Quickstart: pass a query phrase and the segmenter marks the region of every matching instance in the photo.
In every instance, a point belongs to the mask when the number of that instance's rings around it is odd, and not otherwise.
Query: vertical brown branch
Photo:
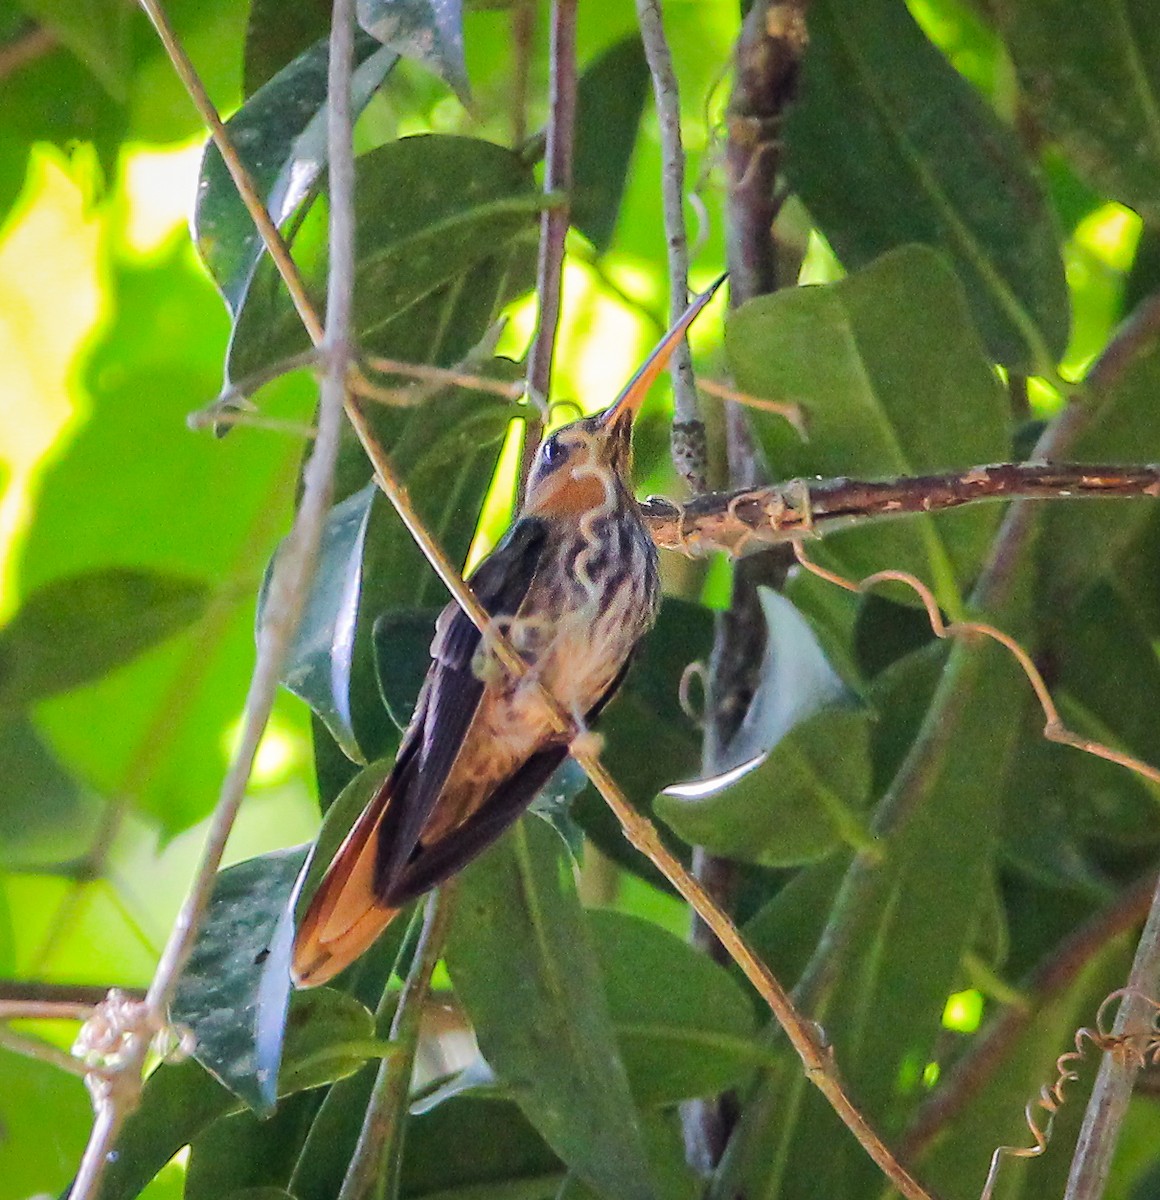
[[[780,156],[779,130],[786,108],[794,95],[800,62],[807,44],[804,11],[808,0],[757,0],[747,14],[736,48],[736,76],[727,119],[728,222],[727,238],[732,306],[773,291],[779,286],[773,223],[777,212],[776,185]],[[718,617],[707,683],[706,725],[702,756],[705,773],[717,771],[724,751],[736,733],[757,689],[765,643],[765,625],[757,590],[758,583],[781,586],[791,559],[783,550],[757,554],[736,564],[730,608]],[[685,1118],[685,1134],[690,1159],[706,1170],[718,1162],[737,1116],[730,1097],[715,1103],[698,1104]],[[729,487],[752,487],[767,482],[764,466],[752,438],[746,413],[740,405],[726,401],[725,422]],[[736,882],[733,864],[698,849],[693,867],[715,900],[729,911]],[[694,915],[691,940],[720,960],[723,948],[701,920]]]
[[[577,0],[553,0],[550,51],[551,72],[550,109],[545,155],[544,191],[568,195],[571,191],[577,90],[576,33]],[[547,207],[542,217],[537,273],[538,321],[529,356],[528,389],[534,402],[546,405],[550,393],[553,357],[559,321],[565,241],[570,219],[570,207],[567,202]],[[526,429],[521,469],[521,493],[540,438],[539,427],[529,424]]]

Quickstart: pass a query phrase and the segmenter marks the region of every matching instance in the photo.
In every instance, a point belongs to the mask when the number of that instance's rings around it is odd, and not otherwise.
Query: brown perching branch
[[[697,556],[719,550],[735,557],[812,534],[820,536],[878,518],[943,511],[979,501],[1159,497],[1160,493],[1160,465],[1105,465],[1011,463],[987,465],[941,475],[905,477],[882,481],[800,479],[766,487],[706,494],[683,504],[652,496],[641,505],[650,533],[659,547]]]

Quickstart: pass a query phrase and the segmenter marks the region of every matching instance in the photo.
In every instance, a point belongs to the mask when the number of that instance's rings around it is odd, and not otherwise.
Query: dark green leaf
[[[192,624],[203,613],[209,597],[205,584],[188,578],[137,569],[113,567],[55,580],[29,595],[10,622],[0,632],[0,708],[20,708],[100,678]]]
[[[687,1163],[680,1114],[675,1110],[650,1110],[642,1114],[642,1126],[660,1200],[698,1200],[703,1191],[703,1182]],[[555,1195],[554,1200],[608,1200],[610,1194],[596,1191],[573,1173]]]
[[[396,512],[374,483],[369,483],[332,509],[323,542],[323,559],[282,681],[309,704],[347,756],[361,763],[392,751],[427,669],[434,611],[424,606],[440,596],[433,573]],[[503,402],[457,391],[433,398],[394,423],[393,461],[416,498],[416,508],[452,560],[461,563],[467,554],[507,428],[510,410]],[[392,714],[383,701],[389,695],[398,711]]]
[[[466,104],[470,100],[464,55],[462,0],[358,0],[357,11],[359,25],[377,40],[403,57],[419,62],[445,81]]]
[[[1152,221],[1160,217],[1160,125],[1156,120],[1160,96],[1160,37],[1149,0],[1078,0],[1003,0],[996,9],[1027,105],[1048,134],[1056,139],[1074,167],[1101,192],[1135,208]]]
[[[585,69],[578,86],[571,220],[600,253],[608,249],[614,234],[649,87],[650,73],[639,36],[634,34],[610,47]]]
[[[216,1200],[239,1191],[280,1187],[288,1182],[299,1152],[322,1098],[318,1091],[301,1093],[285,1099],[270,1118],[264,1119],[249,1111],[239,1113],[216,1122],[192,1144],[186,1175],[184,1200]]]
[[[509,1102],[460,1095],[409,1121],[405,1143],[400,1194],[406,1200],[438,1195],[521,1200],[553,1200],[565,1175],[563,1167],[517,1106]],[[329,1200],[335,1193],[299,1193],[301,1200]]]
[[[278,0],[253,0],[249,6],[244,55],[244,94],[248,97],[273,78],[286,66],[328,35],[332,7],[328,0],[301,0],[290,7]]]
[[[912,241],[938,247],[951,257],[990,353],[1007,366],[1031,372],[1050,370],[1063,352],[1068,335],[1068,300],[1057,230],[1043,191],[1013,136],[919,30],[905,5],[889,0],[821,0],[809,9],[809,42],[798,101],[791,107],[785,130],[788,177],[848,268],[862,267],[887,250]]]
[[[611,1019],[635,1100],[641,1105],[665,1105],[690,1097],[714,1095],[740,1082],[764,1057],[754,1040],[754,1013],[745,992],[723,968],[674,935],[638,917],[607,909],[588,912],[588,930],[600,969]]]
[[[424,609],[392,611],[383,614],[375,621],[373,631],[376,674],[381,697],[391,719],[402,733],[409,722],[431,662],[430,649],[439,609]]]
[[[62,863],[84,853],[95,830],[100,814],[96,796],[65,768],[27,717],[19,715],[0,721],[0,780],[4,780],[0,795],[0,863],[8,867]]]
[[[1128,502],[1096,500],[1073,504],[1060,503],[1047,506],[1041,539],[1045,612],[1063,611],[1080,600],[1086,587],[1114,566],[1155,514],[1155,503],[1142,498]],[[1111,388],[1089,398],[1090,416],[1068,453],[1077,462],[1145,462],[1160,459],[1160,409],[1154,402],[1160,383],[1160,347],[1151,344],[1119,374]]]
[[[276,1096],[277,1060],[260,1067],[257,1046],[260,1019],[276,1006],[284,1016],[289,1000],[288,946],[282,948],[278,969],[284,982],[277,1000],[262,994],[263,976],[268,978],[276,927],[290,900],[291,892],[306,857],[304,848],[262,854],[231,867],[218,874],[208,912],[173,1003],[173,1017],[191,1028],[197,1039],[195,1056],[206,1069],[257,1112],[268,1113]]]
[[[227,1193],[216,1193],[226,1200],[296,1200],[290,1193],[281,1188],[264,1186],[241,1189]]]
[[[767,416],[755,424],[777,478],[817,475],[876,478],[928,472],[1001,460],[1010,446],[1009,416],[1004,395],[971,327],[960,286],[939,253],[910,246],[887,255],[873,265],[836,284],[793,289],[751,301],[730,314],[725,345],[738,386],[761,397],[791,398],[803,407],[810,440],[804,445],[786,423]],[[979,506],[938,517],[908,517],[829,537],[813,552],[821,561],[831,557],[845,572],[859,576],[884,568],[910,570],[931,584],[944,606],[957,611],[963,586],[973,578],[999,519],[996,507]],[[912,602],[912,594],[900,589],[898,595]]]
[[[333,1200],[338,1196],[346,1171],[354,1152],[377,1071],[374,1065],[369,1066],[333,1085],[328,1091],[313,1121],[293,1170],[290,1185],[297,1200]]]
[[[654,1196],[639,1125],[623,1064],[618,1054],[596,962],[586,934],[569,858],[557,836],[537,819],[525,818],[505,839],[466,869],[461,878],[446,960],[457,993],[472,1021],[484,1056],[502,1081],[511,1087],[526,1116],[568,1166],[598,1189],[623,1198]]]
[[[1098,950],[1069,988],[1039,1007],[1019,1037],[983,1079],[965,1110],[946,1123],[922,1160],[919,1172],[925,1183],[946,1200],[976,1200],[987,1174],[990,1157],[979,1148],[1030,1144],[1024,1108],[1045,1087],[1057,1079],[1056,1056],[1074,1048],[1075,1030],[1092,1024],[1099,1003],[1110,990],[1121,985],[1128,969],[1129,953],[1125,938],[1120,936]],[[1084,1105],[1075,1100],[1089,1095],[1099,1057],[1088,1053],[1085,1062],[1076,1065],[1080,1077],[1067,1085],[1068,1100],[1055,1121],[1050,1144],[1044,1156],[1022,1164],[1009,1157],[1000,1169],[995,1195],[1008,1200],[1027,1200],[1063,1194],[1077,1134],[1084,1115]]]
[[[912,750],[886,799],[895,816],[887,832],[879,834],[879,862],[867,854],[856,859],[850,875],[860,881],[857,903],[851,904],[849,877],[841,892],[842,935],[825,962],[827,986],[817,1003],[844,1079],[862,1108],[888,1138],[897,1135],[921,1097],[922,1071],[935,1053],[946,998],[958,983],[962,957],[976,936],[981,900],[992,876],[998,821],[998,801],[1019,733],[1018,715],[1027,695],[1022,675],[998,647],[959,644],[953,648],[924,727],[927,739],[920,753]],[[798,1069],[778,1074],[749,1102],[715,1184],[713,1196],[776,1195],[783,1197],[864,1194],[878,1185],[876,1171]]]
[[[141,1102],[122,1127],[115,1159],[111,1160],[99,1193],[101,1200],[132,1200],[181,1147],[192,1142],[219,1119],[243,1111],[243,1103],[193,1060],[176,1065],[165,1065],[150,1076],[142,1092]],[[290,1012],[279,1095],[287,1095],[340,1079],[356,1071],[376,1051],[373,1017],[361,1004],[329,988],[296,994]]]
[[[515,153],[481,140],[426,134],[384,145],[359,159],[355,206],[357,245],[355,331],[364,350],[393,353],[393,320],[409,313],[408,322],[419,318],[415,306],[487,262],[504,261],[516,242],[532,240],[544,199],[534,186],[530,170]],[[237,381],[310,346],[299,319],[270,261],[262,260],[240,313],[230,349],[229,373]],[[326,271],[324,205],[317,204],[295,238],[295,250],[313,297],[321,301]]]
[[[1160,739],[1160,664],[1154,646],[1141,627],[1131,602],[1117,595],[1106,583],[1091,587],[1058,634],[1058,676],[1054,690],[1063,717],[1075,731],[1146,761],[1155,760]],[[1089,836],[1129,844],[1154,845],[1160,838],[1160,788],[1117,765],[1073,750],[1059,749],[1070,827],[1083,829]]]
[[[74,54],[62,47],[38,57],[34,57],[0,78],[0,105],[5,115],[0,127],[0,220],[4,219],[24,185],[32,146],[38,142],[52,143],[63,155],[71,157],[78,146],[92,145],[106,178],[112,174],[129,118],[124,108]]]
[[[799,978],[815,952],[837,893],[850,862],[849,852],[840,852],[827,859],[802,869],[766,904],[745,923],[743,932],[749,944],[785,987],[792,987]],[[742,979],[741,970],[734,965],[731,970],[736,978]],[[763,1001],[759,1001],[763,1017],[768,1011]]]
[[[280,225],[293,213],[312,190],[326,163],[326,85],[328,44],[324,39],[304,52],[255,93],[227,123],[227,130],[276,224]],[[263,253],[263,244],[216,147],[209,142],[202,163],[193,227],[198,251],[236,320],[244,302],[257,264]],[[352,82],[352,106],[361,112],[399,57],[369,38],[360,37],[356,51],[356,66]]]
[[[308,704],[349,758],[361,764],[367,760],[354,728],[356,705],[361,723],[373,726],[376,714],[380,728],[385,717],[373,712],[374,691],[356,691],[355,668],[355,642],[362,602],[363,562],[372,506],[380,490],[371,482],[332,508],[323,531],[318,568],[294,641],[283,668],[282,684]]]
[[[868,717],[830,665],[810,626],[788,599],[769,588],[758,589],[768,632],[760,683],[737,734],[723,752],[719,773],[710,778],[668,788],[655,801],[658,814],[689,842],[726,856],[757,860],[770,865],[794,865],[826,856],[844,838],[860,845],[866,837],[859,811],[867,800],[870,778]]]

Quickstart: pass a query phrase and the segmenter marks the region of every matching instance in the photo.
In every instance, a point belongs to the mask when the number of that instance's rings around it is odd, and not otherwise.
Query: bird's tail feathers
[[[395,777],[394,772],[358,819],[332,861],[318,889],[311,900],[296,932],[291,971],[298,987],[313,987],[327,982],[367,950],[399,910],[384,905],[375,887],[379,832],[390,798]]]

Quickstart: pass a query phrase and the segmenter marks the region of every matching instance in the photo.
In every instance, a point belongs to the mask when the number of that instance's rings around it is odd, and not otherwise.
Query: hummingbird
[[[637,645],[654,623],[661,603],[657,553],[630,487],[632,425],[647,392],[693,321],[725,276],[690,304],[614,402],[603,411],[558,428],[541,442],[529,471],[524,502],[505,536],[468,579],[477,599],[528,667],[517,679],[499,663],[476,627],[453,600],[436,621],[429,669],[391,771],[338,850],[297,928],[291,973],[300,988],[321,985],[363,954],[402,907],[460,870],[512,825],[568,755],[569,737],[557,731],[539,688],[546,690],[581,730],[589,730],[622,683]]]

